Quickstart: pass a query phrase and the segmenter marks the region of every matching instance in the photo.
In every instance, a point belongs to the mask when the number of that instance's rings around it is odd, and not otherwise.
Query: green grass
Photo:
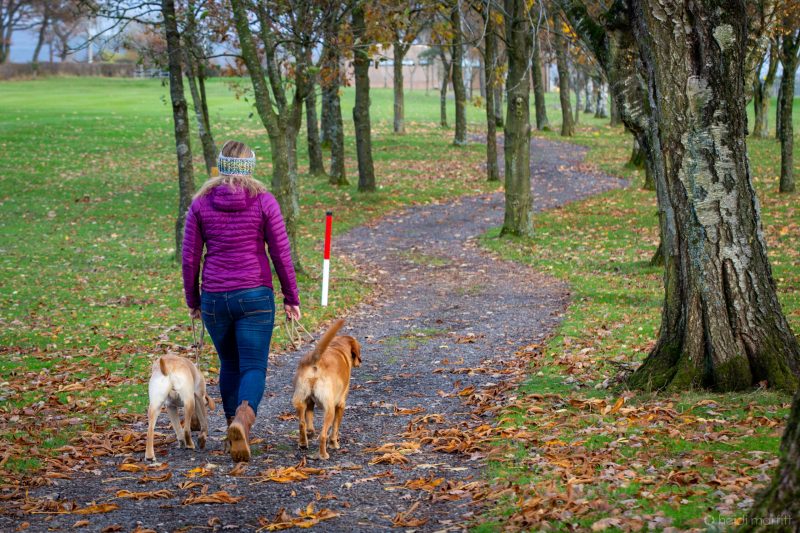
[[[644,174],[625,165],[630,154],[631,138],[622,129],[583,115],[576,136],[567,141],[590,147],[587,161],[610,173],[630,179],[632,186],[536,215],[533,239],[499,238],[499,227],[482,236],[482,245],[506,259],[522,262],[570,283],[573,301],[557,333],[547,344],[543,357],[537,361],[517,393],[525,399],[533,394],[554,393],[564,398],[605,399],[612,404],[620,391],[595,387],[618,372],[613,364],[642,360],[654,343],[658,331],[663,294],[662,269],[648,265],[658,243],[657,217],[654,193],[640,189]],[[764,391],[723,395],[699,391],[663,396],[639,393],[631,396],[624,406],[650,413],[666,405],[689,417],[682,435],[669,435],[673,424],[633,421],[612,430],[626,416],[589,414],[576,407],[553,405],[541,415],[518,409],[507,415],[506,424],[531,428],[536,436],[556,436],[572,446],[562,453],[567,457],[593,452],[605,454],[610,463],[630,464],[637,476],[653,475],[662,480],[690,458],[710,456],[716,465],[736,467],[754,477],[760,472],[743,462],[753,452],[764,452],[772,458],[777,452],[790,398],[786,394]],[[774,140],[748,139],[751,168],[760,202],[770,258],[784,311],[795,332],[800,332],[800,250],[796,195],[781,195],[777,191],[781,148]],[[652,495],[652,488],[631,483],[612,488],[599,481],[585,486],[585,498],[599,498],[627,516],[653,516],[661,512],[677,527],[702,527],[702,518],[723,507],[723,496],[730,494],[753,496],[759,481],[738,492],[727,487],[706,491],[716,468],[703,467],[699,459],[687,467],[698,471],[702,481],[685,486],[666,483]],[[509,481],[536,493],[546,493],[550,482],[565,491],[564,477],[570,470],[545,465],[531,478],[530,456],[541,451],[514,443],[513,459],[492,463],[489,476],[501,483]],[[490,511],[476,531],[497,531],[518,510],[519,500],[506,500]],[[612,515],[599,508],[586,510],[585,515],[549,522],[554,529],[588,528],[599,519]],[[645,447],[611,446],[618,438],[649,438]],[[557,120],[552,131],[537,134],[553,140],[560,140]],[[551,121],[561,115],[552,99],[548,104]],[[736,507],[722,510],[725,516],[742,516]],[[759,426],[757,417],[772,421],[772,426]],[[800,122],[800,113],[794,112],[794,123]],[[697,407],[711,401],[714,407]],[[632,498],[636,504],[622,503]]]
[[[0,347],[0,381],[22,386],[21,390],[0,388],[5,415],[41,401],[53,416],[71,400],[85,406],[84,421],[102,426],[115,423],[110,417],[120,409],[143,414],[146,402],[145,384],[152,356],[190,345],[191,331],[182,293],[179,264],[174,261],[174,223],[177,207],[177,186],[172,119],[167,86],[156,80],[56,78],[0,83]],[[346,121],[346,164],[351,186],[331,187],[323,177],[299,176],[301,212],[299,253],[309,275],[299,279],[305,327],[313,331],[319,323],[360,302],[371,290],[354,275],[354,267],[333,253],[329,308],[319,306],[319,283],[325,210],[334,210],[334,231],[338,233],[403,206],[491,190],[479,170],[483,149],[475,144],[461,148],[452,146],[452,131],[438,128],[438,93],[406,92],[407,136],[391,134],[392,90],[372,90],[373,146],[378,192],[364,195],[356,191],[357,174],[352,126]],[[259,159],[256,177],[269,184],[271,168],[267,135],[246,96],[249,80],[212,80],[208,85],[210,112],[216,142],[234,138],[253,145]],[[68,374],[70,383],[106,371],[126,381],[112,384],[92,383],[87,391],[56,393],[47,386],[31,388],[27,382]],[[193,132],[195,180],[198,186],[205,178],[200,146]],[[470,105],[468,115],[472,131],[482,123],[483,110]],[[0,437],[25,427],[24,420],[0,425]],[[307,169],[304,129],[298,144],[301,173]],[[211,341],[206,344],[204,369],[216,370]],[[345,117],[353,105],[353,89],[343,90]],[[7,463],[21,470],[42,464],[33,460]],[[283,346],[283,333],[275,328],[275,348]],[[244,88],[246,97],[235,97]]]

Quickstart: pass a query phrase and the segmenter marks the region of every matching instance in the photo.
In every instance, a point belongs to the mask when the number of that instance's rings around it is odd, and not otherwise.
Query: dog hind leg
[[[308,444],[306,422],[306,409],[307,405],[305,401],[300,400],[293,402],[296,409],[298,421],[299,421],[299,447],[303,449],[307,448]]]
[[[324,413],[323,424],[319,438],[319,454],[321,459],[329,459],[329,455],[327,451],[327,445],[328,435],[334,420],[335,412],[335,407],[332,405],[326,405]]]
[[[204,450],[208,434],[208,418],[204,401],[204,398],[195,394],[195,415],[192,421],[192,430],[195,430],[195,427],[194,421],[197,420],[198,426],[196,429],[200,431],[198,438],[198,446]]]
[[[146,445],[145,460],[155,460],[154,447],[154,430],[157,418],[160,411],[160,406],[156,406],[150,405],[148,409],[148,427]]]
[[[314,420],[314,407],[315,405],[313,400],[309,399],[306,403],[306,433],[308,437],[312,437],[315,433]]]
[[[178,412],[178,408],[174,405],[168,404],[166,408],[171,424],[175,432],[178,446],[179,448],[185,445],[184,433],[181,426],[180,418]]]
[[[195,414],[195,396],[192,394],[187,397],[184,402],[184,410],[183,431],[187,449],[195,449],[195,445],[192,438],[191,431],[191,422]]]
[[[339,431],[344,412],[345,407],[344,403],[336,406],[335,410],[333,428],[331,442],[334,449],[340,449],[339,436]]]

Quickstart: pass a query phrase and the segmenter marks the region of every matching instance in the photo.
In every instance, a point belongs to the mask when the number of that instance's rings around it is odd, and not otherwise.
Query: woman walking
[[[266,245],[281,285],[286,316],[300,319],[299,299],[289,241],[278,203],[262,184],[252,177],[256,161],[254,152],[242,142],[227,141],[221,149],[218,164],[220,176],[207,181],[195,196],[187,214],[183,246],[182,266],[185,297],[192,317],[202,319],[212,339],[220,360],[219,386],[228,426],[227,441],[232,459],[237,462],[250,460],[249,435],[264,391],[269,347],[274,324],[275,305],[271,272],[265,249]],[[202,295],[199,282],[202,261]]]

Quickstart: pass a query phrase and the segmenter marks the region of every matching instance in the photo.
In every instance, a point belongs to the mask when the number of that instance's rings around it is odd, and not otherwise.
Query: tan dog
[[[149,387],[148,430],[147,435],[145,460],[156,460],[153,446],[155,425],[162,406],[165,405],[177,439],[179,447],[183,445],[190,449],[196,448],[191,436],[191,429],[200,429],[198,440],[200,448],[204,448],[208,433],[208,423],[206,404],[214,411],[216,403],[207,395],[205,380],[202,374],[189,359],[166,354],[153,363]],[[182,427],[177,409],[184,406],[184,421]]]
[[[350,336],[335,336],[345,321],[340,319],[335,322],[319,341],[313,351],[303,356],[300,360],[294,382],[293,404],[296,409],[299,422],[299,444],[301,448],[308,448],[308,436],[313,436],[314,432],[313,411],[316,403],[324,409],[323,427],[319,439],[319,457],[328,460],[327,443],[329,429],[333,426],[331,442],[335,449],[339,449],[339,431],[349,390],[351,368],[361,366],[361,346],[356,339]]]

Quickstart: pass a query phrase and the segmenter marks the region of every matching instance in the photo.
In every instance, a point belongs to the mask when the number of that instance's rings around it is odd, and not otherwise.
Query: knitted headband
[[[229,157],[221,154],[218,157],[218,170],[221,175],[244,176],[252,176],[256,162],[255,153],[252,157],[246,158]]]

